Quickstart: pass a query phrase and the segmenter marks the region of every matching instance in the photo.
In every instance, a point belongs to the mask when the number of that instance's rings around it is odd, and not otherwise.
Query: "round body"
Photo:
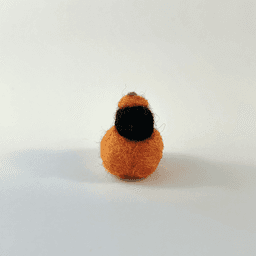
[[[162,157],[163,145],[162,137],[159,132],[155,128],[151,137],[143,141],[137,142],[131,141],[119,135],[114,125],[106,133],[101,142],[101,156],[104,166],[108,172],[121,178],[122,179],[136,179],[145,178],[149,175],[153,173],[156,169]]]

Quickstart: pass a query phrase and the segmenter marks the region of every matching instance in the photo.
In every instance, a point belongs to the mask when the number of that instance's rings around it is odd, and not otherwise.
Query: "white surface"
[[[256,5],[254,1],[37,1],[0,1],[0,137],[0,256],[33,255],[213,255],[256,255],[256,100],[256,36]],[[131,91],[144,94],[157,118],[156,128],[160,130],[164,143],[164,154],[159,166],[152,176],[138,183],[122,182],[106,172],[102,166],[99,151],[99,143],[103,135],[114,123],[114,116],[119,98]]]

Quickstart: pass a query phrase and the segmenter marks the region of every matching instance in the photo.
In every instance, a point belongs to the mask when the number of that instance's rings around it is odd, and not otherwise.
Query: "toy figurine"
[[[116,112],[115,121],[115,125],[110,128],[102,138],[100,147],[101,149],[101,156],[105,169],[110,173],[117,176],[122,179],[127,180],[138,180],[147,177],[155,171],[162,157],[164,145],[159,131],[154,128],[154,117],[149,107],[148,101],[144,97],[137,95],[134,91],[121,98],[118,104],[118,108]]]

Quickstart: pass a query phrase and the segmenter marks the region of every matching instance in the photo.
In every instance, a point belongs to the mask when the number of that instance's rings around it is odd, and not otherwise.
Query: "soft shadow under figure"
[[[181,187],[179,188],[188,187],[216,187],[225,188],[233,190],[237,190],[252,186],[255,184],[256,178],[256,167],[232,163],[216,162],[192,156],[187,155],[164,153],[163,157],[158,167],[154,173],[145,180],[140,182],[140,184],[163,187]]]
[[[212,187],[219,187],[234,190],[238,190],[255,186],[256,182],[256,167],[229,163],[223,163],[206,160],[191,156],[178,154],[173,154],[164,152],[161,160],[155,172],[145,179],[130,182],[130,184],[141,186],[165,188]],[[102,165],[100,154],[98,149],[80,149],[74,150],[39,150],[21,151],[10,154],[6,157],[5,162],[8,163],[8,168],[15,167],[19,176],[25,173],[34,177],[50,178],[53,177],[81,182],[96,183],[126,183],[130,180],[122,180],[107,172]]]

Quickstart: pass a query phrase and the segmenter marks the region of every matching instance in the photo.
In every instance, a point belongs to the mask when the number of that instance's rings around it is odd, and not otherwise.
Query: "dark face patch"
[[[126,138],[132,141],[142,141],[147,139],[150,138],[153,133],[154,127],[154,120],[153,116],[151,112],[147,107],[141,106],[136,106],[132,107],[127,107],[120,109],[118,109],[116,113],[115,126],[119,134],[125,138]]]

